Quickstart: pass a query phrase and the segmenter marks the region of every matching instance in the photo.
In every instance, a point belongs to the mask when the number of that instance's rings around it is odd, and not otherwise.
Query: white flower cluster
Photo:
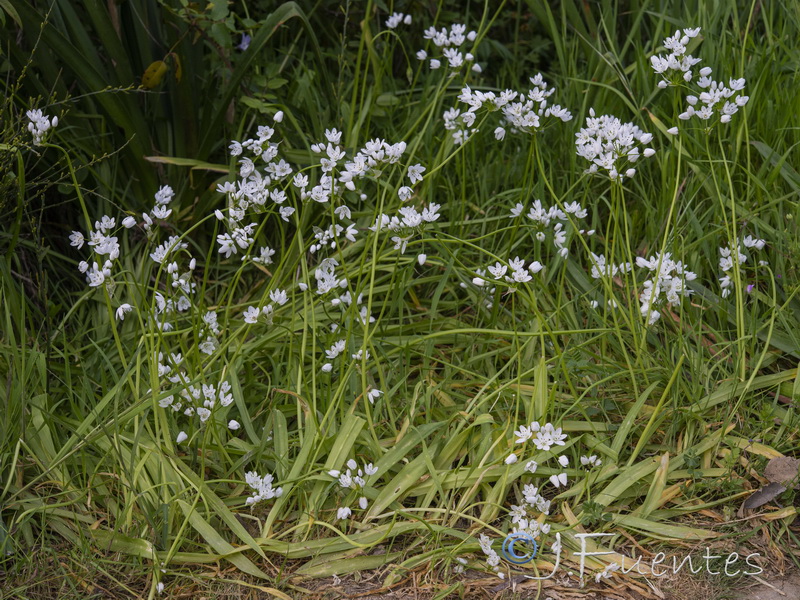
[[[561,428],[555,428],[550,422],[542,426],[538,422],[534,421],[528,426],[521,426],[520,429],[514,432],[517,444],[522,444],[532,439],[534,444],[538,450],[545,451],[549,451],[553,445],[564,445],[567,438],[566,434],[563,434]]]
[[[181,354],[159,352],[154,360],[158,381],[158,403],[161,408],[183,413],[187,417],[197,416],[202,424],[208,420],[216,406],[228,407],[233,401],[230,384],[223,380],[217,384],[192,384],[193,379],[184,367],[184,360]],[[190,311],[193,307],[190,296],[196,292],[196,283],[192,277],[198,263],[189,255],[188,268],[182,269],[177,260],[177,252],[186,253],[189,245],[176,236],[172,236],[153,248],[148,256],[165,273],[170,285],[155,290],[152,295],[152,310],[148,312],[149,323],[163,331],[174,330],[173,314]],[[106,286],[110,294],[114,292],[115,282],[111,278],[113,265],[119,256],[120,246],[118,238],[112,234],[117,226],[116,219],[105,214],[88,234],[88,243],[82,233],[75,231],[70,235],[71,244],[79,249],[86,243],[92,248],[96,257],[106,257],[101,267],[96,260],[91,266],[84,260],[79,265],[79,270],[85,273],[90,287]],[[141,226],[152,240],[157,230],[152,227],[157,219],[167,219],[173,211],[168,207],[174,197],[174,191],[168,186],[162,186],[155,195],[155,205],[151,211],[143,213]],[[218,346],[216,337],[221,331],[214,311],[205,313],[200,331],[199,349],[206,354],[212,354]],[[116,311],[117,319],[122,320],[134,309],[130,303],[121,303]],[[122,227],[131,228],[137,225],[137,220],[129,215],[122,220]],[[176,439],[179,444],[189,438],[182,430]],[[231,419],[227,426],[232,430],[239,429],[239,423]]]
[[[349,224],[346,228],[341,225],[335,223],[326,229],[322,229],[315,226],[313,227],[315,242],[310,248],[310,252],[313,254],[322,249],[328,247],[333,250],[337,247],[336,239],[343,234],[348,241],[355,242],[356,240],[357,231],[354,224]]]
[[[424,38],[430,40],[437,48],[441,49],[442,55],[436,58],[430,58],[429,65],[430,69],[435,70],[440,68],[444,60],[452,70],[450,75],[454,76],[465,64],[473,63],[472,70],[478,73],[482,70],[479,64],[474,63],[475,57],[471,52],[463,52],[459,49],[466,41],[474,42],[477,37],[477,32],[473,31],[466,32],[466,24],[453,24],[450,29],[444,28],[438,30],[432,26],[424,31]],[[422,49],[417,52],[416,57],[421,61],[427,60],[430,56],[426,50]]]
[[[524,533],[533,538],[538,538],[551,532],[551,526],[544,517],[550,514],[551,502],[540,492],[541,488],[533,483],[523,485],[521,492],[523,502],[519,505],[511,505],[509,512],[511,519],[513,533]],[[524,444],[531,439],[538,450],[546,452],[557,446],[564,446],[567,436],[549,422],[543,425],[535,421],[528,425],[521,426],[514,434],[516,438],[515,443]],[[502,578],[500,571],[500,558],[492,548],[492,541],[488,536],[480,535],[480,546],[487,558],[488,565]],[[568,485],[568,476],[565,471],[549,476],[549,482],[557,489]],[[525,473],[536,474],[539,464],[531,459],[524,466]],[[564,455],[556,457],[559,467],[565,470],[569,465],[569,458]],[[599,466],[600,462],[596,456],[591,456],[591,464],[586,457],[582,457],[582,465],[590,464]],[[504,460],[507,465],[515,464],[518,459],[516,453],[512,453]],[[560,546],[557,540],[552,546],[553,553],[560,553]]]
[[[239,161],[239,181],[233,182],[229,181],[218,185],[217,191],[226,195],[227,201],[227,216],[220,210],[215,211],[216,217],[226,225],[228,230],[217,236],[219,252],[227,258],[242,251],[245,256],[254,242],[254,235],[257,223],[245,223],[244,220],[248,213],[264,213],[269,205],[274,206],[282,219],[288,222],[296,208],[285,205],[287,199],[284,182],[294,169],[284,160],[278,158],[279,148],[278,143],[271,141],[276,131],[272,127],[264,125],[257,128],[257,136],[241,142],[233,141],[229,146],[230,155],[234,157],[242,157]],[[260,163],[265,163],[263,170],[257,167]],[[276,123],[283,119],[279,119],[275,116]]]
[[[47,116],[39,109],[33,109],[26,112],[29,122],[27,127],[33,138],[33,142],[36,146],[41,145],[48,131],[58,125],[58,117],[54,116],[52,119]]]
[[[634,163],[642,156],[649,158],[655,154],[655,150],[646,146],[641,152],[638,145],[647,146],[653,138],[652,134],[644,132],[632,123],[622,123],[616,116],[604,115],[596,118],[594,109],[590,109],[586,127],[581,129],[576,135],[576,151],[579,156],[589,161],[592,165],[584,172],[589,174],[596,173],[601,169],[607,171],[610,178],[622,182],[625,177],[632,178],[636,171],[630,164]]]
[[[472,286],[477,289],[480,300],[487,310],[491,310],[493,306],[492,298],[496,290],[496,286],[489,287],[490,283],[489,283],[486,269],[480,268],[475,269],[476,276],[472,278]],[[462,281],[459,285],[463,289],[471,289],[467,282]]]
[[[246,324],[255,324],[259,322],[259,318],[263,316],[267,324],[271,325],[275,309],[275,305],[282,306],[286,304],[289,299],[286,290],[278,289],[269,291],[269,297],[272,302],[262,307],[251,306],[246,309],[243,314],[243,319]]]
[[[686,282],[696,279],[696,274],[686,269],[682,262],[673,260],[670,253],[658,254],[649,258],[638,257],[635,264],[640,268],[645,269],[651,273],[656,273],[655,277],[645,281],[639,299],[641,304],[640,309],[641,315],[648,320],[648,325],[652,325],[661,317],[660,312],[656,308],[663,302],[662,294],[668,306],[675,306],[679,304],[682,297],[687,297],[693,292],[686,287]]]
[[[700,28],[690,29],[678,30],[670,37],[664,38],[663,45],[670,53],[666,55],[655,55],[650,58],[651,65],[654,71],[663,77],[658,85],[661,89],[669,86],[691,81],[693,77],[692,68],[702,60],[687,54],[687,44],[700,33]]]
[[[173,412],[180,412],[187,417],[197,416],[201,423],[205,423],[211,416],[216,407],[228,407],[234,402],[230,383],[224,380],[220,381],[217,385],[188,383],[190,377],[182,365],[183,358],[181,354],[171,353],[166,359],[163,353],[159,352],[157,359],[158,378],[165,393],[158,401],[159,406],[164,409],[171,408]],[[177,399],[171,392],[176,385],[181,386]],[[231,429],[238,429],[238,422],[234,425]]]
[[[696,117],[710,126],[715,118],[721,123],[728,123],[733,115],[749,101],[749,97],[741,93],[745,86],[745,79],[729,79],[727,87],[723,82],[716,81],[711,78],[712,68],[704,67],[699,70],[700,77],[696,80],[697,90],[686,96],[687,107],[677,118],[686,121]],[[663,77],[657,86],[664,88],[694,81],[692,67],[702,60],[688,55],[686,45],[699,34],[700,28],[677,30],[674,35],[665,39],[662,45],[671,52],[667,55],[651,56],[651,65],[655,72]],[[677,128],[671,128],[670,133],[677,134]]]
[[[179,236],[172,236],[150,252],[150,257],[156,264],[166,264],[165,270],[171,279],[171,289],[176,293],[176,297],[165,298],[161,291],[154,294],[154,310],[151,316],[158,327],[166,332],[172,329],[172,323],[167,320],[168,314],[187,311],[191,306],[189,295],[195,292],[196,284],[192,279],[192,273],[196,267],[196,259],[190,258],[187,270],[182,272],[176,260],[169,260],[177,250],[186,251],[188,244],[181,242]],[[118,228],[116,219],[105,214],[100,220],[95,222],[94,229],[88,232],[88,240],[80,231],[73,231],[69,237],[71,246],[81,249],[85,243],[93,250],[92,262],[81,261],[78,266],[79,271],[85,274],[89,287],[105,287],[113,294],[115,283],[112,278],[113,267],[120,254],[119,238],[114,234]],[[142,226],[151,238],[154,234],[152,227],[156,219],[167,219],[172,211],[167,207],[174,197],[174,192],[170,186],[166,185],[161,187],[155,195],[155,205],[151,211],[142,214]],[[116,317],[122,321],[134,308],[128,303],[122,303],[116,311]],[[121,222],[122,227],[129,229],[135,226],[138,220],[128,214]]]
[[[492,547],[492,541],[486,534],[481,534],[479,541],[481,549],[487,557],[487,563],[497,574],[499,578],[503,579],[505,575],[501,571],[500,562],[500,558],[496,551]]]
[[[355,305],[356,307],[360,306],[356,319],[362,326],[366,326],[371,323],[375,323],[375,317],[369,315],[366,306],[362,306],[363,300],[363,294],[358,294],[355,299]],[[353,297],[349,290],[345,292],[345,293],[331,300],[331,305],[335,307],[340,307],[344,313],[353,303]],[[338,324],[333,324],[332,327],[334,331],[338,328]],[[367,351],[367,358],[369,358],[369,354]]]
[[[766,242],[765,240],[753,237],[748,235],[739,243],[719,248],[720,259],[719,260],[719,267],[723,274],[720,278],[720,284],[722,291],[721,295],[724,299],[729,296],[734,285],[734,281],[731,272],[734,267],[734,260],[737,260],[739,265],[745,264],[748,257],[742,252],[742,245],[746,248],[760,250],[765,246]],[[734,259],[734,245],[736,249],[736,256]],[[760,264],[766,264],[766,262],[760,260]]]
[[[632,265],[628,262],[617,265],[611,264],[607,264],[604,254],[598,255],[590,252],[592,265],[591,272],[592,278],[597,279],[604,277],[615,277],[619,274],[629,273],[632,269]]]
[[[219,346],[217,337],[220,333],[220,328],[218,322],[218,317],[216,311],[207,311],[203,316],[203,320],[200,331],[199,337],[204,340],[198,346],[199,350],[208,355],[213,354]]]
[[[368,505],[368,500],[363,494],[363,490],[366,485],[366,478],[376,474],[379,470],[370,463],[364,463],[363,469],[359,468],[355,460],[351,459],[346,462],[346,470],[343,472],[339,470],[332,470],[328,472],[328,475],[337,480],[341,489],[353,490],[360,494],[358,504],[361,510],[365,510]],[[338,509],[337,514],[337,519],[346,519],[352,515],[352,510],[347,506],[343,506]]]
[[[347,279],[344,278],[340,279],[336,273],[336,267],[340,265],[337,260],[333,258],[325,258],[318,266],[314,273],[317,286],[317,294],[321,295],[325,294],[334,289],[338,288],[343,289],[347,287]],[[301,290],[307,289],[306,284],[301,284]]]
[[[78,266],[78,270],[85,274],[87,283],[91,287],[99,287],[107,283],[112,283],[111,278],[113,265],[120,253],[120,245],[117,237],[111,234],[116,226],[116,219],[105,215],[100,220],[95,222],[94,229],[88,232],[88,243],[82,232],[73,231],[69,237],[71,246],[81,249],[86,242],[93,250],[95,260],[90,264],[86,261],[81,261]]]
[[[597,455],[591,455],[589,456],[581,456],[580,459],[581,465],[589,467],[589,468],[598,467],[602,465],[602,460],[597,457]]]
[[[533,261],[526,266],[526,261],[516,256],[514,259],[509,260],[507,265],[497,262],[493,265],[488,267],[488,271],[495,280],[501,280],[511,285],[510,291],[514,291],[517,284],[530,282],[533,279],[532,274],[536,274],[544,268],[542,264],[537,261]],[[485,287],[488,283],[484,278],[485,272],[480,271],[480,276],[473,278],[472,283],[479,287]]]
[[[532,134],[542,129],[551,122],[556,121],[569,122],[572,118],[571,112],[559,105],[550,105],[548,99],[555,92],[555,88],[549,88],[540,73],[529,79],[533,87],[526,92],[506,89],[498,94],[492,91],[484,92],[465,86],[458,97],[459,101],[470,106],[464,113],[457,107],[451,108],[443,114],[446,129],[454,131],[453,138],[456,144],[462,144],[477,131],[473,126],[478,111],[485,107],[489,112],[501,111],[503,117],[494,131],[494,135],[497,140],[504,140],[506,133],[506,128],[510,128],[511,133],[523,133]]]
[[[266,245],[255,251],[255,242],[264,226],[247,215],[266,213],[277,208],[280,217],[287,221],[295,209],[286,206],[290,198],[322,204],[331,204],[334,222],[313,226],[314,236],[308,252],[318,257],[313,280],[316,294],[323,295],[340,291],[330,302],[346,312],[353,302],[339,257],[324,257],[325,253],[339,249],[343,243],[357,241],[359,230],[354,222],[343,222],[351,219],[350,200],[364,200],[368,197],[360,188],[361,182],[380,177],[386,166],[398,164],[406,148],[406,142],[390,143],[378,138],[367,141],[361,149],[349,156],[340,145],[342,133],[336,129],[325,130],[324,141],[312,144],[311,151],[320,155],[318,170],[312,168],[297,172],[288,180],[294,168],[278,157],[278,146],[274,141],[275,132],[272,127],[260,127],[256,138],[230,144],[232,156],[241,156],[238,171],[239,181],[223,183],[217,189],[227,197],[227,215],[220,210],[215,211],[216,217],[228,228],[218,236],[219,252],[227,258],[235,254],[243,254],[243,259],[253,254],[252,262],[266,266],[273,262],[275,250]],[[393,240],[396,248],[403,250],[415,232],[424,225],[439,219],[439,205],[432,204],[420,211],[411,206],[400,207],[397,216],[379,215],[372,230],[387,229],[398,234]],[[271,325],[276,310],[288,300],[287,290],[273,290],[270,294],[270,303],[245,307],[241,316],[247,325],[266,321]],[[398,188],[398,196],[403,203],[415,196],[412,187],[422,181],[425,168],[418,163],[407,167],[405,173],[409,180]],[[376,321],[363,305],[353,317],[365,325]],[[215,332],[210,332],[202,345],[209,353],[218,347]],[[323,372],[332,372],[337,341],[322,368]],[[299,280],[296,285],[302,293],[310,289],[313,282]],[[370,390],[367,396],[372,403],[381,392],[377,390]],[[268,162],[262,171],[256,165],[261,161]],[[357,305],[361,304],[361,294],[354,294]],[[335,331],[340,324],[331,322],[331,331]]]
[[[406,14],[399,12],[395,12],[386,20],[385,24],[388,29],[395,29],[402,23],[409,26],[412,22],[412,17],[410,14]]]
[[[679,115],[679,119],[688,120],[695,116],[704,121],[709,122],[715,115],[719,115],[719,122],[724,123],[730,122],[731,116],[748,102],[749,97],[742,94],[733,96],[744,89],[745,82],[743,78],[729,80],[728,87],[722,83],[711,79],[705,75],[698,80],[697,84],[703,91],[699,93],[699,97],[694,95],[686,95],[688,105],[685,111]],[[700,71],[710,74],[711,68],[705,68]]]
[[[260,477],[256,471],[246,472],[245,479],[248,486],[255,491],[252,495],[246,499],[246,505],[251,506],[262,501],[280,497],[284,490],[280,487],[273,487],[274,477],[270,474]]]
[[[320,183],[307,192],[307,178],[303,175],[296,176],[293,184],[301,190],[301,199],[310,198],[319,203],[331,202],[332,196],[342,193],[331,174],[335,171],[341,162],[345,161],[338,180],[348,191],[357,191],[355,181],[368,176],[378,177],[381,173],[380,167],[387,164],[396,164],[406,149],[406,142],[391,144],[380,138],[369,140],[348,162],[345,152],[338,146],[342,135],[337,129],[325,131],[326,142],[314,144],[310,148],[317,153],[323,153],[327,156],[321,159],[321,169],[323,174],[320,178]],[[350,213],[346,205],[341,205],[336,212],[339,219],[349,218]]]
[[[259,250],[259,255],[252,258],[252,262],[266,266],[273,263],[273,259],[272,257],[276,254],[275,250],[269,247],[261,247]]]
[[[547,228],[552,226],[552,236],[553,244],[561,258],[567,258],[569,251],[567,244],[567,232],[571,219],[583,219],[587,217],[588,213],[577,201],[565,204],[563,210],[555,204],[545,209],[540,200],[536,199],[526,216],[533,221],[537,230],[536,239],[541,242],[545,241]],[[516,218],[524,212],[525,206],[518,202],[511,211],[510,218]],[[594,234],[594,230],[586,230],[580,229],[579,234],[590,236]]]
[[[346,340],[340,339],[335,342],[329,349],[325,350],[326,357],[330,361],[334,360],[346,350]],[[332,371],[334,365],[330,362],[326,362],[321,369],[324,372],[328,373]]]
[[[390,238],[394,245],[394,249],[399,249],[402,255],[405,251],[408,243],[425,223],[434,223],[440,216],[439,211],[441,205],[431,202],[427,207],[423,208],[421,212],[412,206],[400,207],[397,215],[391,216],[384,214],[377,216],[375,224],[369,229],[375,232],[385,230],[399,234]]]
[[[243,220],[248,213],[265,213],[268,201],[277,207],[279,216],[287,222],[296,209],[285,205],[288,198],[287,190],[293,188],[302,201],[312,200],[320,204],[334,203],[336,207],[333,212],[340,221],[351,218],[351,210],[346,201],[346,192],[359,192],[356,183],[366,177],[379,178],[383,166],[397,163],[406,149],[405,141],[391,144],[381,139],[370,140],[349,159],[340,145],[341,132],[335,129],[326,129],[324,142],[311,145],[312,152],[324,155],[320,158],[320,174],[317,183],[310,182],[308,174],[301,172],[295,173],[290,186],[283,182],[294,170],[283,159],[277,160],[278,144],[270,141],[275,133],[274,128],[263,126],[258,128],[258,137],[241,142],[233,142],[230,146],[231,156],[240,156],[246,150],[252,155],[240,159],[239,182],[227,182],[218,186],[217,191],[226,194],[228,201],[227,219],[222,210],[215,211],[217,218],[226,223],[228,230],[218,235],[219,252],[227,258],[240,252],[246,256],[254,243],[258,224],[254,222],[245,224]],[[359,231],[354,223],[342,224],[333,223],[326,228],[315,227],[315,240],[309,250],[313,254],[325,249],[335,249],[344,241],[355,242]],[[262,247],[252,261],[265,265],[270,264],[275,251],[268,247]],[[425,168],[418,164],[408,167],[407,173],[411,186],[420,181]],[[328,264],[318,269],[318,278],[331,283],[332,265]],[[399,188],[398,195],[403,200],[408,200],[413,194],[413,190],[408,184]],[[267,161],[263,174],[255,165],[260,160]],[[365,200],[367,195],[359,193],[358,198]],[[414,210],[408,209],[410,218]]]

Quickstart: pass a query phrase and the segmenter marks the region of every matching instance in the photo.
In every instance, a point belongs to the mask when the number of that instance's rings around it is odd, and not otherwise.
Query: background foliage
[[[800,8],[793,2],[406,2],[248,2],[1,0],[4,96],[0,133],[0,227],[2,318],[0,342],[0,544],[11,597],[45,597],[51,590],[88,595],[85,581],[154,592],[162,563],[180,587],[198,579],[196,565],[230,562],[278,595],[291,590],[301,576],[339,574],[393,563],[385,585],[422,564],[442,577],[442,592],[465,592],[451,572],[455,557],[478,551],[473,535],[483,527],[505,530],[504,514],[523,470],[502,464],[515,426],[536,419],[552,420],[604,458],[603,472],[560,495],[564,524],[631,534],[643,543],[723,534],[745,544],[757,538],[772,552],[795,542],[793,491],[782,496],[783,507],[744,530],[733,516],[746,491],[759,486],[767,458],[797,453],[800,341],[797,133]],[[374,383],[387,394],[373,409],[358,401],[359,381],[326,387],[313,354],[325,346],[313,326],[320,308],[300,304],[284,335],[245,340],[226,364],[245,423],[241,437],[182,450],[160,435],[146,373],[149,365],[137,330],[121,328],[122,361],[103,299],[87,290],[66,236],[83,221],[82,196],[90,216],[142,211],[162,183],[176,188],[177,233],[188,230],[220,204],[216,186],[233,166],[225,147],[284,109],[285,154],[301,167],[314,163],[310,148],[330,126],[343,130],[343,145],[354,149],[373,137],[407,141],[413,162],[437,166],[454,147],[438,120],[460,91],[459,81],[435,93],[442,77],[421,68],[415,57],[424,26],[456,22],[487,30],[477,56],[485,70],[471,85],[497,89],[522,86],[539,70],[559,89],[559,101],[576,115],[569,127],[544,131],[535,167],[526,142],[516,138],[497,144],[487,131],[424,184],[423,197],[446,205],[446,224],[407,256],[372,253],[356,275],[373,280],[379,321],[369,345],[379,364]],[[593,207],[590,226],[604,232],[615,211],[607,183],[584,178],[572,141],[590,108],[629,119],[659,136],[658,154],[625,189],[633,256],[650,256],[668,237],[671,249],[699,274],[692,303],[649,329],[586,306],[591,286],[586,274],[540,255],[531,234],[495,235],[517,198],[547,197],[553,191]],[[676,27],[703,27],[703,63],[747,81],[748,109],[718,137],[669,138],[677,98],[657,89],[648,58]],[[468,285],[488,254],[530,256],[547,263],[547,278],[536,293],[482,309],[483,293]],[[376,462],[384,487],[370,490],[369,526],[331,532],[337,501],[324,474],[355,454]],[[768,240],[769,273],[748,274],[753,293],[726,303],[717,296],[718,249],[729,237],[728,216],[740,229]],[[275,474],[288,493],[273,506],[249,514],[242,474],[256,464]],[[263,240],[288,252],[274,280],[289,282],[306,260],[289,242],[312,237],[312,218],[298,230],[265,230]],[[25,110],[36,106],[60,117],[54,147],[25,153]],[[268,283],[262,274],[247,274],[229,295],[229,307],[261,294]],[[394,9],[414,15],[413,27],[386,33],[383,22]],[[214,223],[204,222],[192,234],[198,249],[213,246]],[[126,260],[132,273],[146,240],[131,237]],[[224,264],[209,285],[209,298],[224,298]],[[55,566],[51,580],[32,583],[27,576],[41,564]],[[418,250],[432,258],[426,268],[412,269]],[[371,198],[358,215],[365,224],[376,209]]]

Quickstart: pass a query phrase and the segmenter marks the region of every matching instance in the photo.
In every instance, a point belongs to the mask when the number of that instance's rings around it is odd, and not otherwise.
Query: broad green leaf
[[[183,500],[177,499],[175,501],[181,509],[192,526],[217,554],[219,558],[224,558],[246,573],[260,579],[270,579],[268,575],[257,567],[246,557],[240,553],[242,549],[236,549],[221,536],[219,532],[215,529],[200,515],[198,511]]]

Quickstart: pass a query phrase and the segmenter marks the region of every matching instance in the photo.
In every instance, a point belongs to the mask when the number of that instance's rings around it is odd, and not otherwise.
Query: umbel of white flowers
[[[29,122],[27,127],[33,137],[33,142],[36,146],[41,145],[47,132],[58,125],[58,117],[56,116],[51,119],[47,116],[39,109],[34,109],[26,112]]]
[[[745,78],[730,78],[727,85],[710,77],[712,70],[709,66],[699,69],[699,78],[695,78],[692,68],[702,60],[687,54],[687,45],[700,34],[700,28],[678,30],[671,36],[663,39],[663,45],[670,53],[651,56],[652,69],[663,78],[658,83],[659,88],[689,84],[696,81],[697,90],[685,97],[687,105],[684,111],[678,115],[679,120],[688,121],[696,117],[708,126],[715,122],[728,123],[734,114],[749,101],[749,97],[741,93],[745,86]],[[678,128],[672,128],[668,132],[676,134]]]

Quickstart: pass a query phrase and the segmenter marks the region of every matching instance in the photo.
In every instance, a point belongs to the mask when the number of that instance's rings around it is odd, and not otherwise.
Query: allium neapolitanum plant
[[[208,214],[188,214],[175,208],[176,190],[163,184],[148,212],[95,215],[81,196],[85,223],[69,235],[92,298],[101,304],[113,329],[114,351],[124,368],[118,391],[133,395],[123,419],[135,419],[136,446],[125,446],[138,472],[126,483],[165,516],[156,541],[145,535],[148,525],[131,523],[94,538],[154,561],[153,589],[162,590],[169,569],[191,560],[191,537],[253,576],[268,577],[252,556],[267,553],[317,560],[300,575],[338,574],[394,561],[413,568],[413,549],[457,575],[468,565],[504,575],[521,567],[505,562],[496,549],[506,533],[525,532],[552,555],[575,547],[576,527],[626,527],[652,538],[711,538],[714,533],[669,522],[685,512],[671,507],[687,456],[707,455],[705,470],[737,444],[729,418],[666,446],[664,412],[683,389],[683,355],[658,374],[643,356],[671,336],[696,336],[698,347],[706,343],[702,320],[733,318],[738,335],[746,335],[745,306],[752,290],[770,280],[767,245],[757,225],[741,222],[725,192],[710,200],[719,216],[718,229],[699,232],[678,225],[685,216],[677,192],[659,236],[643,241],[633,226],[643,172],[672,168],[659,181],[679,180],[687,147],[704,148],[715,186],[733,185],[721,144],[747,104],[744,79],[717,80],[687,48],[700,40],[700,28],[677,30],[651,58],[652,107],[663,117],[605,114],[604,106],[569,106],[542,74],[531,74],[524,89],[488,89],[476,56],[485,33],[457,25],[425,30],[414,77],[425,81],[427,106],[406,135],[388,139],[333,128],[307,134],[312,142],[308,164],[294,162],[283,152],[298,145],[288,114],[279,109],[227,146],[233,170],[216,185],[217,207]],[[476,184],[469,166],[482,153],[505,161],[523,152],[523,179],[495,191],[489,214],[443,183],[448,172],[465,188]],[[624,419],[613,417],[600,389],[628,376],[635,391]],[[543,139],[570,139],[575,172],[553,177]],[[32,110],[29,127],[38,152],[48,151],[62,124]],[[411,532],[431,536],[428,546],[414,539],[369,556],[345,558],[337,553],[403,538]],[[713,392],[686,409],[697,418],[739,390],[737,381],[720,397]],[[616,553],[591,560],[598,577],[612,577],[622,557]],[[396,12],[384,24],[401,39],[412,18]],[[700,260],[695,234],[719,247],[719,258]],[[736,365],[753,382],[758,365]]]

